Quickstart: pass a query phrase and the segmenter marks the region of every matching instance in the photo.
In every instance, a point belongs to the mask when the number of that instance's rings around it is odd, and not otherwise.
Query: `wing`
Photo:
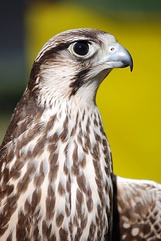
[[[122,178],[115,175],[113,179],[114,193],[114,211],[113,239],[111,240],[124,241],[157,241],[161,240],[161,185],[152,181],[148,181],[131,179]]]

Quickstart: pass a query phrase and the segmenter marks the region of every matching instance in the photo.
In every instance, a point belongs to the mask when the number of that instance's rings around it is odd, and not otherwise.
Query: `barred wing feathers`
[[[161,185],[155,182],[142,180],[128,179],[117,176],[114,176],[113,182],[114,184],[114,228],[113,226],[114,233],[113,240],[128,241],[138,241],[142,240],[151,241],[157,241],[161,240]]]

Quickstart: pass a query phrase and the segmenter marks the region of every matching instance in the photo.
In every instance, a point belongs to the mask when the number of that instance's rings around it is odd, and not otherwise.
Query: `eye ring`
[[[73,55],[78,59],[85,59],[83,60],[91,58],[94,54],[96,54],[99,48],[98,44],[95,43],[95,42],[84,39],[80,39],[76,41],[75,41],[70,44],[68,48],[69,52]]]
[[[74,53],[79,56],[86,56],[88,54],[89,50],[89,43],[86,41],[78,41],[74,43],[73,48]]]

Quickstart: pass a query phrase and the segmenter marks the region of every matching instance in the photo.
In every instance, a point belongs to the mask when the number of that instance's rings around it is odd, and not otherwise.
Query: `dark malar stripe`
[[[90,70],[91,69],[85,69],[81,71],[74,77],[74,82],[71,83],[69,87],[72,88],[71,92],[70,97],[76,94],[76,93],[81,86],[83,86],[85,77]]]

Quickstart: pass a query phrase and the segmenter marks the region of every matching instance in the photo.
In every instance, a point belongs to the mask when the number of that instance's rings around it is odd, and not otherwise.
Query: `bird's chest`
[[[10,172],[10,179],[8,183],[13,191],[2,202],[8,207],[8,212],[3,213],[3,220],[8,220],[7,228],[10,232],[6,231],[3,235],[3,240],[7,240],[9,233],[12,232],[13,240],[21,241],[22,240],[41,240],[72,241],[77,240],[84,241],[89,240],[94,241],[103,240],[105,235],[110,228],[111,218],[112,214],[111,207],[112,188],[111,179],[111,163],[109,147],[105,136],[102,129],[98,124],[99,120],[95,120],[97,128],[90,127],[88,120],[76,125],[80,128],[75,128],[74,122],[70,127],[68,123],[65,119],[63,123],[63,128],[57,128],[58,125],[55,119],[47,127],[42,139],[40,134],[36,132],[35,137],[30,140],[24,147],[22,142],[16,157],[18,159],[13,159],[8,167]],[[5,222],[4,224],[3,228],[7,227]]]
[[[50,151],[44,153],[41,160],[42,170],[47,171],[44,175],[44,180],[41,185],[40,190],[41,190],[40,213],[43,213],[43,217],[40,222],[40,226],[45,225],[51,228],[50,235],[54,235],[57,240],[83,240],[81,241],[90,240],[102,240],[109,227],[110,218],[110,208],[111,210],[110,196],[112,192],[111,187],[111,179],[110,174],[111,172],[109,151],[105,144],[100,143],[99,145],[91,143],[91,140],[79,139],[79,136],[78,139],[73,139],[69,142],[66,143],[60,139],[55,147],[50,147]],[[48,164],[45,163],[45,156],[48,156]]]

